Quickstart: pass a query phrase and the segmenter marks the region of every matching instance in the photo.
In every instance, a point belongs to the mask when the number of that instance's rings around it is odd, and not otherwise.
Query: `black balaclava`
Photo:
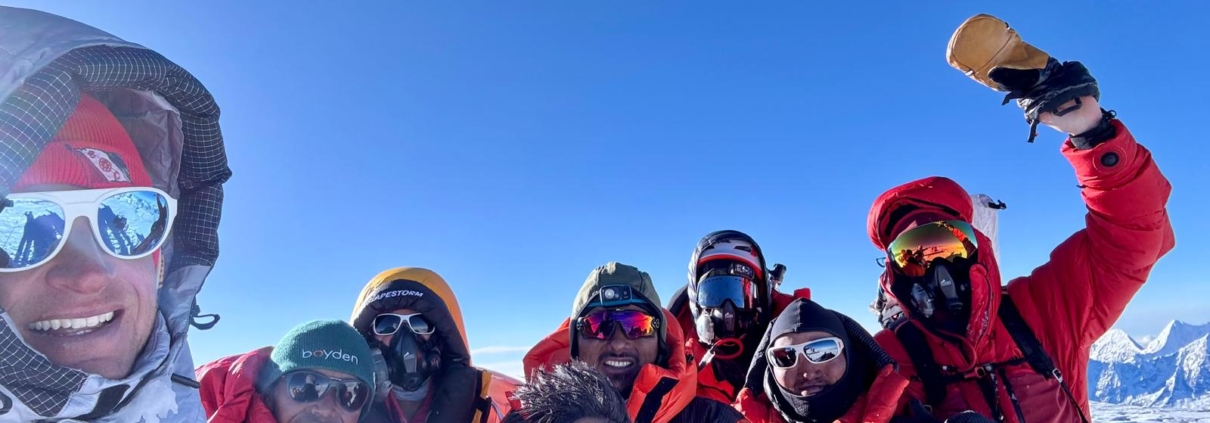
[[[764,339],[767,344],[761,345],[760,351],[763,355],[778,337],[786,334],[819,331],[829,333],[841,339],[847,364],[845,374],[833,385],[812,396],[803,397],[784,389],[775,381],[771,364],[766,362],[764,388],[775,408],[788,420],[795,422],[831,422],[842,416],[855,402],[871,383],[867,366],[873,361],[863,349],[852,341],[839,315],[807,299],[799,299],[791,303],[773,323]]]

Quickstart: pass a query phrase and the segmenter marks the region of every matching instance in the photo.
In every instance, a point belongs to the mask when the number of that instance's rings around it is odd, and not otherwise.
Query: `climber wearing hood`
[[[592,270],[573,302],[571,316],[553,333],[541,341],[525,355],[524,364],[526,375],[533,375],[536,370],[552,371],[554,366],[564,364],[574,359],[580,360],[595,368],[607,377],[627,401],[627,412],[635,423],[702,422],[713,423],[735,423],[743,417],[724,403],[697,396],[697,372],[690,357],[684,350],[684,338],[677,320],[662,307],[649,275],[631,266],[612,262]]]
[[[1029,122],[1045,124],[1069,136],[1061,150],[1073,167],[1088,211],[1086,225],[1052,251],[1049,262],[1003,286],[990,239],[972,226],[972,202],[966,191],[951,179],[932,177],[910,182],[887,191],[875,201],[869,213],[868,231],[873,244],[886,253],[889,262],[881,280],[882,289],[902,307],[905,321],[875,335],[877,340],[912,381],[901,404],[914,399],[930,405],[934,415],[942,419],[969,408],[1003,423],[1089,421],[1087,368],[1090,345],[1113,325],[1159,259],[1174,247],[1174,234],[1165,208],[1171,189],[1148,150],[1139,144],[1121,121],[1099,108],[1097,83],[1079,62],[1061,63],[1024,42],[1006,23],[988,15],[978,15],[963,23],[950,41],[950,64],[990,87],[1005,91],[1024,108]]]
[[[777,291],[786,267],[777,263],[769,270],[762,250],[753,238],[742,232],[730,230],[709,233],[698,242],[688,265],[688,283],[674,294],[668,308],[677,318],[692,346],[692,354],[698,361],[692,364],[698,368],[698,395],[728,403],[734,402],[750,367],[756,346],[771,320],[796,298],[810,298],[809,288],[798,289],[791,295]]]
[[[400,423],[479,423],[498,422],[510,409],[505,393],[514,390],[520,381],[488,370],[472,367],[469,347],[459,305],[449,285],[436,273],[428,269],[404,267],[386,271],[373,278],[363,289],[355,305],[352,316],[353,325],[381,358],[378,363],[378,395],[365,421]]]
[[[369,407],[374,387],[374,358],[363,337],[345,322],[337,320],[316,320],[296,326],[283,336],[276,346],[257,349],[247,353],[225,357],[204,365],[197,370],[197,378],[202,385],[201,396],[208,423],[355,423]]]
[[[740,393],[737,406],[752,423],[850,422],[883,423],[890,421],[896,410],[899,398],[909,381],[896,372],[895,363],[876,343],[866,330],[847,316],[824,308],[810,300],[800,299],[791,303],[774,321],[766,331],[757,348],[744,390]]]
[[[5,29],[0,48],[0,136],[0,348],[0,421],[69,420],[138,422],[204,420],[186,337],[197,313],[195,297],[217,257],[217,226],[222,204],[222,184],[229,176],[218,123],[219,111],[208,91],[186,71],[157,53],[72,20],[32,10],[0,7],[0,23]]]

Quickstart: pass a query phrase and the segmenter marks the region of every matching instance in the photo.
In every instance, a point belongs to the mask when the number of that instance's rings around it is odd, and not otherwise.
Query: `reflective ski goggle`
[[[899,235],[888,247],[889,260],[895,270],[907,276],[916,277],[924,276],[930,264],[938,259],[950,262],[960,259],[970,259],[977,251],[977,240],[974,230],[968,222],[954,220],[947,220],[928,224],[913,228]]]
[[[749,299],[752,285],[751,280],[740,276],[711,276],[703,279],[698,283],[696,302],[701,306],[707,308],[721,308],[729,299],[735,307],[743,309],[750,308]]]
[[[0,200],[0,273],[18,272],[34,268],[51,260],[61,251],[74,222],[81,216],[88,218],[95,239],[108,254],[121,259],[136,259],[144,257],[156,251],[168,237],[176,213],[177,201],[159,189],[145,187],[127,187],[125,188],[58,191],[12,194]]]
[[[819,364],[825,363],[834,359],[840,355],[844,348],[843,343],[838,337],[827,337],[800,344],[774,348],[769,348],[767,354],[769,362],[779,368],[789,368],[797,365],[797,357],[800,355],[806,358],[808,362]]]
[[[309,403],[318,401],[330,393],[336,394],[336,402],[347,411],[359,411],[369,399],[370,393],[368,385],[360,380],[350,379],[339,379],[330,377],[317,372],[302,370],[298,370],[285,375],[284,379],[289,397],[298,403]]]
[[[396,334],[405,323],[413,333],[421,335],[429,335],[433,333],[434,329],[430,323],[419,313],[403,315],[391,313],[385,313],[377,315],[373,322],[373,329],[375,334],[384,336]]]
[[[655,317],[645,312],[636,310],[605,310],[592,313],[579,319],[577,324],[578,330],[583,337],[604,340],[610,339],[614,335],[615,328],[620,327],[627,338],[632,339],[654,336],[659,325]]]

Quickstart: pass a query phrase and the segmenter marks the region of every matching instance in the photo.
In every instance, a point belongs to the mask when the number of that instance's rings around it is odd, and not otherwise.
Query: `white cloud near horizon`
[[[496,354],[519,353],[527,352],[533,347],[505,346],[488,346],[471,350],[471,355],[489,355]]]

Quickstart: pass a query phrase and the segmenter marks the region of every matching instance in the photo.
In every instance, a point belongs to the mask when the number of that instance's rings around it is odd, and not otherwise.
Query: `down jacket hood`
[[[0,150],[0,195],[6,195],[71,113],[84,91],[104,103],[128,131],[155,185],[178,200],[179,208],[171,235],[162,249],[165,268],[158,294],[159,320],[131,375],[121,380],[113,380],[54,364],[24,343],[7,312],[0,311],[0,404],[0,421],[69,418],[94,421],[204,421],[187,340],[188,329],[197,313],[195,298],[218,257],[217,233],[223,197],[222,185],[230,176],[218,122],[220,111],[206,88],[184,69],[153,51],[78,22],[39,11],[0,6],[0,25],[5,29],[0,41],[0,111],[3,146]]]
[[[494,413],[499,420],[510,409],[504,396],[521,382],[490,370],[482,370],[472,367],[470,349],[459,304],[449,284],[438,274],[428,269],[413,267],[403,267],[385,271],[374,277],[363,289],[354,307],[351,318],[354,327],[367,338],[372,335],[372,321],[378,314],[399,309],[409,309],[421,314],[433,324],[436,334],[443,339],[440,371],[433,376],[432,385],[435,390],[427,422],[471,422],[477,415]],[[477,410],[487,400],[492,410]]]
[[[893,233],[901,223],[917,214],[924,213],[967,222],[973,222],[975,208],[970,195],[955,181],[942,177],[929,177],[904,184],[886,191],[873,204],[868,217],[868,233],[875,246],[884,251],[897,234]],[[1001,301],[1001,279],[992,241],[978,228],[974,228],[979,248],[975,264],[971,270],[971,314],[965,334],[961,334],[968,349],[981,349],[989,342],[988,336],[998,319],[996,312]],[[894,278],[888,265],[881,278],[881,287],[899,304],[908,304],[906,297],[900,299],[893,288]],[[902,307],[906,315],[912,314],[908,307]]]

